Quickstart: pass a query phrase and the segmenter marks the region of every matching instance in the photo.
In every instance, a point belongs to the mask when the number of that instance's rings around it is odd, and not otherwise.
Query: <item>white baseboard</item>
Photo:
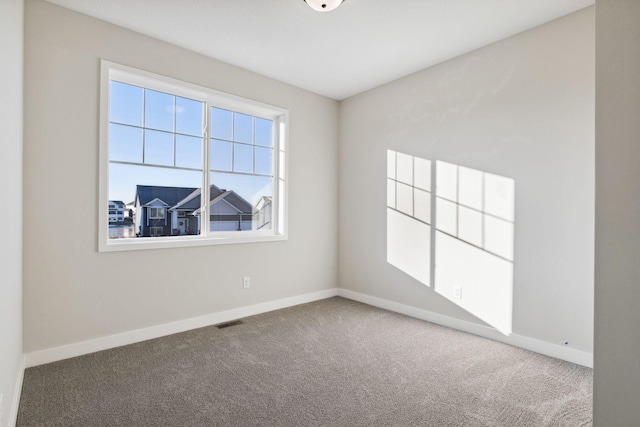
[[[337,296],[338,288],[333,288],[325,290],[239,308],[169,323],[108,336],[71,344],[33,352],[25,354],[26,367],[32,367],[65,359],[134,343],[169,335],[263,313],[284,308]]]
[[[18,371],[18,375],[16,380],[16,384],[14,390],[13,397],[10,409],[8,421],[8,427],[15,427],[17,420],[19,406],[24,376],[25,368],[25,359],[26,358],[22,357]],[[0,422],[1,425],[1,419]]]
[[[14,399],[12,410],[16,417],[24,369],[69,358],[104,350],[220,323],[284,308],[337,296],[339,296],[427,321],[487,338],[588,367],[593,367],[593,354],[578,350],[515,334],[507,336],[490,327],[442,315],[414,307],[344,289],[333,288],[326,290],[282,299],[183,320],[76,343],[25,354],[17,395]]]
[[[593,364],[593,354],[528,337],[515,334],[507,336],[490,327],[442,315],[414,307],[340,288],[337,291],[339,296],[423,320],[480,336],[542,354],[592,368]]]

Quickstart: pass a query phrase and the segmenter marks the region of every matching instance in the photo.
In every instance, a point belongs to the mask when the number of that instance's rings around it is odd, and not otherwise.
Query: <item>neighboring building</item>
[[[138,237],[146,237],[180,235],[198,235],[201,225],[201,192],[200,188],[151,186],[137,185],[134,218]],[[233,191],[221,189],[214,185],[210,186],[210,231],[230,231],[251,230],[254,210],[250,203]]]
[[[211,185],[210,194],[210,231],[233,231],[252,230],[253,208],[250,203],[233,191],[229,190],[221,189],[214,185]],[[185,205],[179,204],[175,209],[182,209],[186,206],[193,207],[194,201],[197,207],[192,214],[199,217],[201,213],[200,194],[199,188],[197,191],[184,201]]]
[[[269,196],[262,196],[256,204],[254,210],[254,219],[255,225],[254,229],[258,230],[263,229],[271,229],[272,215],[272,198]]]
[[[132,221],[134,220],[135,212],[135,201],[132,201],[126,204],[125,217],[127,220]]]
[[[125,210],[126,204],[121,201],[111,200],[108,202],[109,208],[108,206],[109,212],[108,219],[110,224],[113,223],[123,222],[125,218]]]

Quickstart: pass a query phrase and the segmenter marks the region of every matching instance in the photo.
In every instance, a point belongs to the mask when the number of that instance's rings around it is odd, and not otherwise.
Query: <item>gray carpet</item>
[[[33,368],[26,369],[17,426],[438,426],[591,426],[592,370],[576,365],[341,298],[332,298],[243,319],[243,324],[223,329],[208,327]]]

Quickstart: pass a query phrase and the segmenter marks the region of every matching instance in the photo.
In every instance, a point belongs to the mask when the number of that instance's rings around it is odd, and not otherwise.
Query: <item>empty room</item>
[[[1,104],[0,170],[2,211],[0,306],[0,426],[564,426],[631,427],[640,425],[640,290],[640,203],[640,140],[640,2],[628,0],[511,1],[507,0],[185,0],[0,0]]]

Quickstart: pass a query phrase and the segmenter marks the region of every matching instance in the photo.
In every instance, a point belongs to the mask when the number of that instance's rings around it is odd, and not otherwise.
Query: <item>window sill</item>
[[[286,235],[281,234],[277,235],[262,233],[249,233],[245,236],[239,236],[228,233],[214,236],[194,236],[172,237],[153,237],[118,239],[111,239],[106,242],[101,240],[98,249],[99,252],[111,252],[141,250],[162,249],[188,247],[211,246],[217,245],[238,244],[267,242],[278,241],[284,241],[288,239]]]

